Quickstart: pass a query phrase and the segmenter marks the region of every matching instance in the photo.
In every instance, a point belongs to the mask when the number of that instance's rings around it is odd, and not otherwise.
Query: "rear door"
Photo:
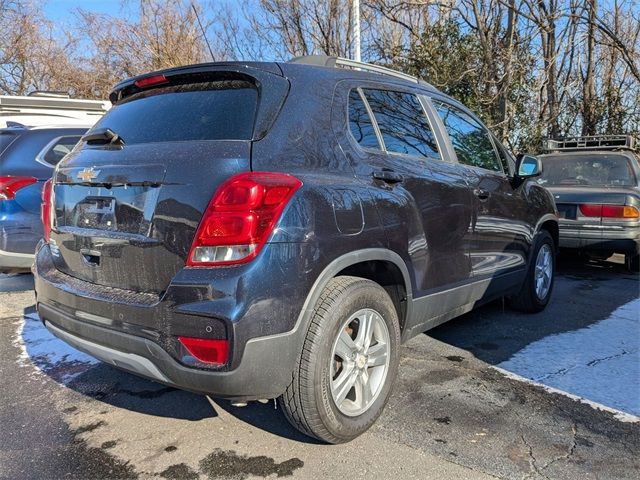
[[[244,72],[232,71],[207,72],[177,69],[175,75],[162,76],[158,84],[124,85],[116,96],[121,98],[91,131],[109,128],[123,140],[112,143],[85,144],[70,155],[59,165],[54,187],[55,219],[52,235],[54,262],[58,269],[70,275],[96,284],[132,290],[159,293],[164,291],[173,277],[184,265],[200,219],[214,192],[222,182],[234,174],[250,170],[251,142],[260,118],[274,109],[273,95],[278,96],[276,108],[284,98],[286,88],[262,89],[278,81],[267,77],[277,77],[262,71],[260,82]],[[264,117],[259,124],[265,126]]]
[[[527,224],[527,203],[520,192],[514,189],[508,176],[507,165],[503,165],[491,135],[474,117],[460,109],[443,101],[434,99],[433,103],[444,125],[459,163],[466,169],[466,177],[473,189],[474,213],[472,225],[472,241],[470,252],[473,274],[475,278],[489,277],[523,269],[525,265],[532,230],[532,226]]]
[[[379,192],[377,204],[383,223],[390,233],[389,244],[393,251],[408,251],[416,277],[416,290],[413,297],[419,297],[455,284],[464,283],[470,279],[471,271],[466,242],[471,216],[471,195],[467,185],[458,168],[443,160],[436,137],[419,97],[412,93],[387,89],[373,88],[352,89],[349,96],[350,114],[350,131],[364,153],[357,165],[357,173]],[[409,218],[406,214],[414,210],[416,218]],[[407,237],[400,237],[398,232],[407,232]]]

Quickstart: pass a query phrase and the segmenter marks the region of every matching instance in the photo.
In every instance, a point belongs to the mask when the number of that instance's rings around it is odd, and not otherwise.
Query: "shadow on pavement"
[[[303,434],[290,425],[280,408],[275,406],[273,399],[267,403],[253,402],[248,403],[247,406],[239,408],[232,406],[230,402],[222,400],[216,400],[216,404],[238,419],[255,427],[275,435],[303,443],[316,444],[324,444],[319,441]]]
[[[639,277],[627,271],[618,258],[613,261],[586,260],[577,256],[563,255],[558,259],[556,280],[552,300],[543,312],[536,314],[525,314],[512,310],[501,300],[492,302],[425,333],[430,337],[468,351],[478,358],[492,365],[501,363],[530,344],[547,336],[583,328],[606,318],[619,307],[638,297],[640,286]]]
[[[29,273],[21,273],[19,274],[0,274],[0,292],[4,293],[25,291],[34,289],[34,281],[33,276]]]

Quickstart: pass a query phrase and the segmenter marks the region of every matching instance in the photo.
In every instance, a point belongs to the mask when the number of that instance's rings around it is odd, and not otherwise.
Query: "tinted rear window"
[[[538,182],[545,185],[568,186],[578,185],[591,186],[632,186],[636,184],[636,180],[631,163],[629,158],[624,155],[614,154],[593,155],[577,154],[567,154],[543,157],[543,172]]]
[[[116,105],[96,124],[96,128],[109,128],[118,134],[127,145],[133,144],[198,140],[251,140],[258,98],[258,91],[252,83],[242,80],[222,80],[202,83],[175,85],[145,91],[135,94]]]

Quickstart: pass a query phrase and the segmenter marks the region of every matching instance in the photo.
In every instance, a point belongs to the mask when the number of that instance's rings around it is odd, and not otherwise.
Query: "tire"
[[[538,313],[545,309],[548,303],[552,293],[554,284],[556,267],[556,252],[553,240],[550,234],[547,231],[543,230],[535,237],[532,249],[532,253],[527,272],[526,277],[520,290],[517,294],[509,298],[509,303],[511,307],[517,310],[529,313]],[[550,258],[551,272],[548,287],[541,298],[536,289],[536,266],[540,253],[543,249],[550,254]]]
[[[627,269],[631,272],[635,273],[639,273],[640,271],[640,254],[628,254],[626,255],[625,256],[625,262]]]
[[[303,349],[289,385],[278,401],[286,417],[293,426],[305,434],[325,442],[335,444],[350,441],[365,432],[378,418],[387,402],[397,373],[399,358],[400,331],[397,313],[393,303],[387,292],[375,282],[357,277],[340,276],[331,280],[323,291],[316,305],[304,342]],[[343,343],[338,341],[339,332],[349,335],[357,347],[359,325],[375,325],[371,335],[371,347],[363,347],[362,354],[354,354],[354,360],[342,360],[338,352],[344,350]],[[356,375],[358,379],[350,390],[336,388],[345,379]],[[365,390],[363,376],[371,386],[368,399],[359,393]],[[369,366],[369,361],[373,362],[378,351],[377,360],[385,364]],[[336,390],[349,393],[338,395],[339,405],[334,397]],[[384,358],[378,353],[383,350],[387,353]],[[358,405],[364,410],[358,411]],[[385,328],[388,336],[384,337]]]

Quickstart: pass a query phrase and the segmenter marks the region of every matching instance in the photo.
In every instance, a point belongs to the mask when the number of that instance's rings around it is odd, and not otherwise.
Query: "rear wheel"
[[[341,443],[351,440],[366,431],[380,415],[389,397],[398,367],[398,348],[400,340],[400,332],[397,314],[393,303],[387,292],[379,285],[372,281],[355,277],[341,276],[331,280],[320,297],[307,333],[298,366],[293,373],[292,382],[279,400],[287,418],[295,427],[304,433],[329,443]]]
[[[548,232],[543,230],[536,237],[532,249],[532,257],[526,277],[520,291],[517,295],[512,296],[509,300],[510,305],[514,308],[521,311],[533,313],[542,311],[548,303],[552,292],[555,274],[555,248],[553,240],[551,236]]]
[[[627,269],[628,269],[632,272],[636,273],[640,272],[640,254],[627,254],[625,257],[625,261]]]

